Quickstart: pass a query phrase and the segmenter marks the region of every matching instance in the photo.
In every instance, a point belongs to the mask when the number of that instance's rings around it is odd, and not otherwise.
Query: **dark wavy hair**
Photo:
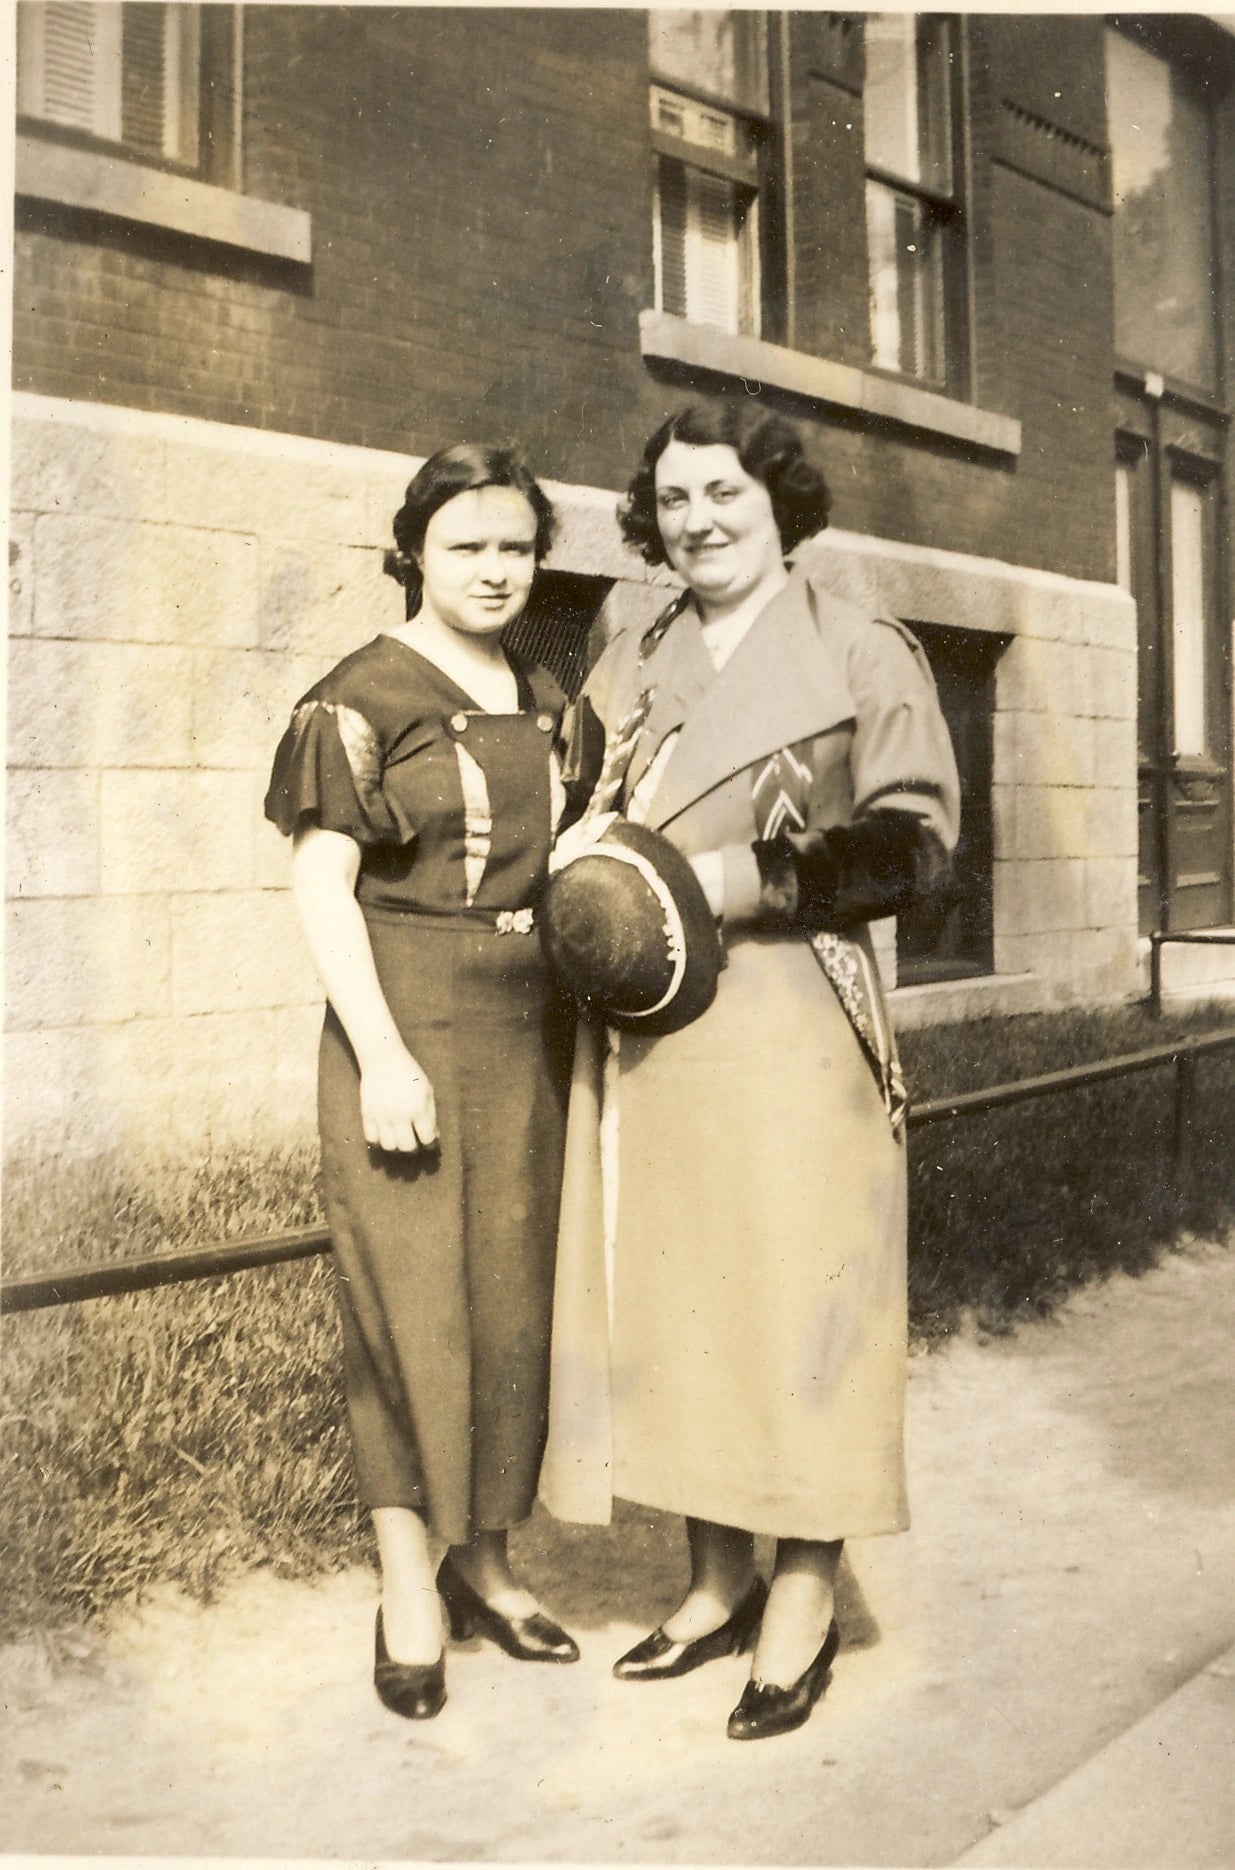
[[[518,447],[463,443],[441,451],[426,460],[407,487],[403,505],[395,515],[392,528],[396,547],[385,552],[382,569],[405,588],[406,615],[410,619],[420,607],[423,582],[420,560],[428,525],[434,513],[460,494],[490,486],[511,488],[524,496],[536,517],[535,558],[539,565],[551,546],[556,524],[555,511]]]
[[[692,403],[667,420],[651,435],[617,516],[624,539],[652,566],[667,562],[657,517],[655,478],[656,465],[671,440],[698,447],[724,444],[733,448],[746,472],[767,486],[783,549],[787,553],[827,524],[831,496],[822,472],[807,456],[802,436],[792,422],[754,402],[734,400]]]

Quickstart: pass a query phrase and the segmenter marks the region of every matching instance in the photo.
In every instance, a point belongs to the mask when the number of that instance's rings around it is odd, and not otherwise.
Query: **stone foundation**
[[[414,459],[199,421],[22,395],[13,398],[6,1147],[25,1156],[157,1148],[190,1155],[237,1144],[273,1147],[311,1135],[319,995],[287,893],[287,847],[261,815],[271,755],[294,700],[339,657],[401,617],[401,592],[381,574],[381,554]],[[968,627],[1007,639],[997,667],[994,733],[995,978],[898,992],[902,1022],[1125,998],[1144,990],[1136,935],[1135,610],[1123,591],[989,561],[831,532],[813,549],[843,595],[915,622]],[[665,574],[650,574],[619,542],[610,491],[557,486],[563,522],[551,565],[616,580],[605,610],[609,628],[648,621],[666,599]],[[1215,972],[1235,984],[1235,950],[1205,953],[1206,992]],[[894,969],[892,930],[883,929],[881,956]]]

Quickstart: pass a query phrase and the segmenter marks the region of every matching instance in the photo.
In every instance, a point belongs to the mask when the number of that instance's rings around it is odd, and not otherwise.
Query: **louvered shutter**
[[[118,5],[98,4],[90,0],[30,0],[18,9],[19,37],[19,111],[42,119],[116,141],[121,135],[121,10]]]
[[[685,167],[679,162],[663,159],[659,165],[658,210],[658,245],[660,308],[677,316],[689,316],[687,281],[687,196]]]
[[[135,148],[157,155],[175,152],[165,148],[165,128],[167,115],[166,18],[169,9],[161,4],[123,5],[122,110],[123,141]]]
[[[749,288],[744,289],[743,207],[738,186],[727,179],[665,157],[659,164],[657,196],[657,249],[658,303],[661,310],[734,333],[746,327],[750,319]]]
[[[658,309],[730,332],[759,335],[757,226],[759,169],[752,130],[738,115],[704,104],[654,83],[650,93],[650,110],[657,161],[654,248]],[[672,146],[680,142],[683,154],[678,158]]]
[[[19,110],[44,121],[84,131],[149,155],[195,164],[199,155],[200,18],[198,6],[142,0],[121,5],[112,0],[25,0],[19,8]]]

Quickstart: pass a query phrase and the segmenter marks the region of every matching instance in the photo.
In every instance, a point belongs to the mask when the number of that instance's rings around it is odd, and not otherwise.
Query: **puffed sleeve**
[[[803,833],[786,832],[754,847],[760,886],[756,920],[811,929],[840,929],[901,911],[942,885],[959,832],[959,782],[951,742],[925,656],[913,635],[895,622],[879,619],[867,627],[851,650],[847,672],[856,710],[849,766],[853,793],[853,821],[842,825],[808,825]]]
[[[296,708],[275,755],[270,785],[265,800],[265,814],[285,836],[293,834],[304,822],[345,834],[361,845],[405,842],[410,828],[400,825],[382,789],[382,750],[375,729],[361,711],[344,703],[310,696]]]
[[[947,853],[955,848],[959,831],[959,783],[953,750],[925,653],[911,632],[895,620],[879,618],[864,630],[849,659],[849,681],[855,704],[855,729],[850,758],[855,820],[878,808],[907,812],[933,832]]]

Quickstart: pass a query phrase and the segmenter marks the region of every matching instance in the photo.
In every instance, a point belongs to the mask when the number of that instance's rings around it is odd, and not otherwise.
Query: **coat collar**
[[[855,709],[843,666],[829,648],[821,623],[829,600],[804,570],[794,568],[787,585],[766,606],[723,668],[714,672],[694,613],[686,613],[674,626],[646,668],[647,679],[657,687],[645,739],[649,759],[667,732],[680,725],[681,735],[649,806],[646,823],[659,830],[695,801],[738,772],[773,753],[852,718]]]

